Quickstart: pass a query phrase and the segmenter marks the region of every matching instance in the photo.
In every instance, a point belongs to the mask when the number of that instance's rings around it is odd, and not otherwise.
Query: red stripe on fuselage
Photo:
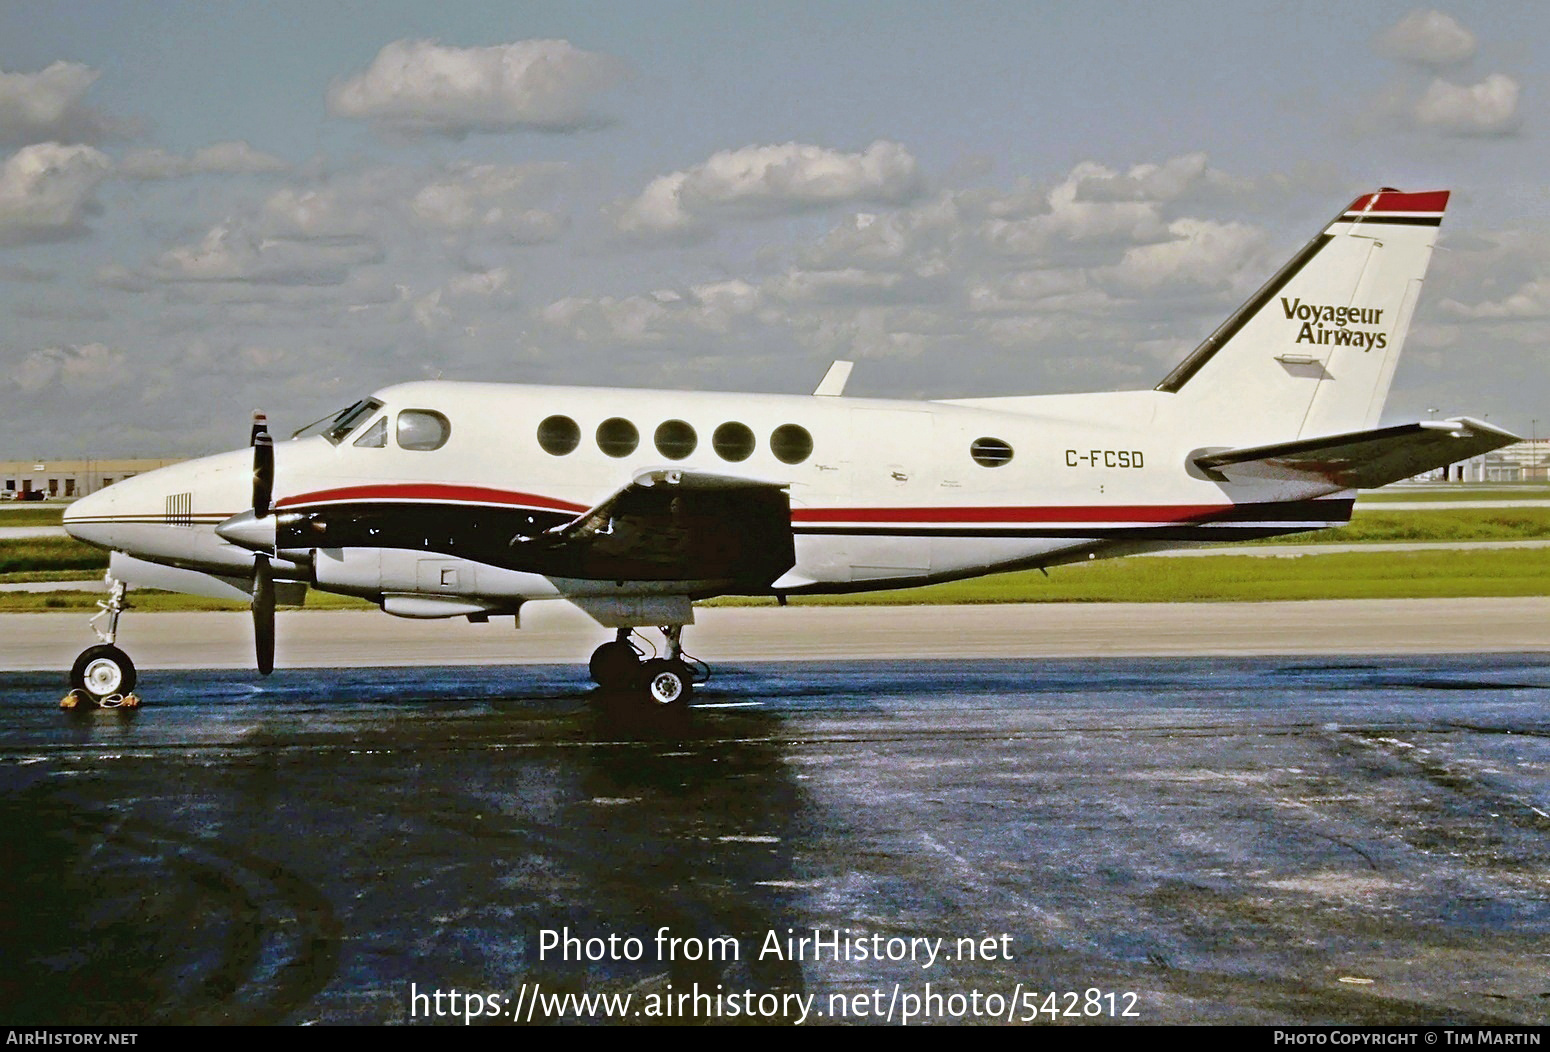
[[[323,503],[388,501],[407,501],[490,504],[512,507],[529,507],[577,513],[589,510],[585,506],[536,495],[472,486],[433,484],[396,484],[392,485],[361,485],[307,493],[286,497],[277,502],[277,507],[284,508]]]
[[[792,518],[794,523],[871,523],[888,522],[911,523],[1059,523],[1173,522],[1197,520],[1232,511],[1235,505],[1149,506],[995,507],[895,508],[854,508],[792,509]]]

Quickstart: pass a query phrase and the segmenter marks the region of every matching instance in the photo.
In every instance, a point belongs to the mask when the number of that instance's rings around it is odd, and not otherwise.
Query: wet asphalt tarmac
[[[0,697],[0,961],[0,1021],[15,1024],[458,1022],[471,1010],[539,1021],[793,1021],[997,1022],[1203,1022],[1290,1023],[1541,1023],[1550,1012],[1550,656],[1484,658],[1140,659],[779,663],[724,666],[681,719],[594,694],[574,666],[281,671],[260,687],[241,671],[161,671],[142,711],[62,714],[57,673],[12,673]],[[550,1001],[566,994],[619,995],[609,1004]]]

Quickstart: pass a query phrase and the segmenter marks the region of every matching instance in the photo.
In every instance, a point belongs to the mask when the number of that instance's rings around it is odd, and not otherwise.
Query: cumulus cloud
[[[419,286],[419,315],[403,319],[422,323],[450,321],[447,304],[490,304],[512,287],[511,270],[503,265],[502,251],[555,239],[567,226],[564,214],[540,206],[566,168],[556,164],[481,165],[455,163],[426,167],[391,165],[297,181],[272,190],[263,200],[209,228],[202,238],[173,245],[139,267],[109,266],[98,271],[97,283],[129,292],[158,292],[174,300],[207,303],[321,303],[361,286],[369,292],[357,305],[379,307],[386,301],[371,290],[373,281],[390,281],[376,265],[393,259],[395,276],[410,272]],[[449,265],[460,274],[443,283],[434,277],[422,284],[427,269]],[[425,259],[428,232],[435,239],[438,258]]]
[[[401,40],[385,45],[364,72],[333,83],[326,96],[329,114],[370,121],[379,128],[403,134],[427,133],[458,137],[474,132],[492,132],[528,128],[555,131],[575,130],[602,121],[595,107],[596,98],[620,79],[624,68],[618,58],[577,48],[564,40],[530,40],[486,47],[456,48],[425,40]]]
[[[342,237],[309,239],[265,238],[239,226],[224,224],[212,228],[198,245],[176,247],[159,256],[152,267],[153,276],[167,282],[235,282],[268,285],[337,285],[347,280],[353,268],[382,259],[381,247],[371,239]]]
[[[111,160],[95,148],[84,145],[63,146],[57,143],[42,143],[22,148],[0,167],[0,244],[54,241],[76,236],[84,230],[84,216],[95,207],[95,190],[111,169]]]
[[[1073,200],[1100,202],[1136,201],[1145,202],[1171,202],[1187,198],[1200,199],[1209,194],[1229,194],[1242,191],[1246,185],[1244,180],[1234,178],[1210,166],[1206,154],[1197,152],[1168,159],[1161,163],[1138,164],[1122,173],[1103,169],[1084,171],[1076,183]]]
[[[1518,81],[1504,74],[1492,74],[1475,85],[1457,85],[1441,79],[1434,80],[1414,107],[1414,118],[1421,125],[1451,136],[1499,136],[1513,134],[1519,127],[1518,105],[1520,90]]]
[[[536,243],[555,239],[564,228],[565,217],[534,205],[535,198],[545,195],[564,166],[555,164],[499,165],[450,164],[443,175],[421,187],[410,200],[409,208],[416,220],[429,227],[449,231],[481,230],[498,233],[518,243]]]
[[[1212,168],[1200,154],[1123,168],[1084,162],[1047,185],[944,190],[894,209],[852,213],[766,278],[705,286],[663,289],[634,296],[568,296],[541,311],[549,334],[579,347],[672,345],[693,362],[716,363],[725,355],[726,333],[742,347],[767,347],[772,363],[797,355],[886,359],[899,366],[929,351],[962,364],[961,391],[974,392],[976,369],[993,376],[997,357],[1016,356],[1029,389],[1072,389],[1126,386],[1155,379],[1274,269],[1263,230],[1219,215],[1223,207],[1250,196],[1251,185]],[[691,222],[717,212],[684,208]],[[705,364],[700,380],[714,379],[715,364]]]
[[[1189,292],[1237,287],[1242,291],[1241,283],[1251,264],[1261,260],[1268,241],[1263,231],[1245,224],[1184,217],[1169,223],[1169,240],[1127,249],[1121,262],[1096,274],[1099,282],[1126,294],[1157,294],[1165,292]],[[1247,280],[1252,284],[1256,279],[1251,276]]]
[[[275,174],[289,171],[290,166],[279,158],[255,149],[247,142],[238,140],[213,144],[185,156],[158,149],[143,149],[130,151],[119,162],[117,170],[124,177],[141,180],[164,180],[202,174]]]
[[[100,343],[91,343],[79,346],[49,347],[34,352],[22,360],[12,372],[12,381],[25,393],[36,393],[57,383],[72,392],[97,392],[122,384],[130,378],[126,354]]]
[[[1429,81],[1413,73],[1403,82],[1392,84],[1380,97],[1375,110],[1382,118],[1407,120],[1413,127],[1450,137],[1501,137],[1515,134],[1521,125],[1519,103],[1521,88],[1518,79],[1503,73],[1493,73],[1474,83],[1461,83],[1435,75]],[[1460,65],[1473,59],[1479,47],[1475,35],[1448,15],[1434,10],[1416,10],[1376,39],[1374,49],[1419,71],[1435,72]]]
[[[101,73],[81,64],[57,61],[38,73],[0,73],[0,144],[17,145],[51,141],[74,142],[94,142],[114,133],[113,123],[81,102]]]
[[[717,334],[727,333],[735,321],[760,312],[763,300],[759,288],[739,278],[725,281],[696,285],[682,291],[662,290],[647,294],[624,297],[566,297],[547,306],[541,313],[542,320],[551,327],[585,343],[656,343],[688,331]]]
[[[1474,57],[1477,49],[1476,37],[1449,15],[1435,10],[1415,10],[1379,36],[1375,45],[1379,53],[1405,63],[1432,68],[1442,68],[1463,63]]]
[[[840,204],[870,202],[901,204],[917,196],[923,187],[915,159],[902,145],[880,140],[858,153],[848,153],[796,142],[718,152],[700,165],[655,178],[638,197],[615,206],[614,222],[620,233],[642,238],[680,238],[701,235],[715,219],[777,216]]]
[[[1452,317],[1468,320],[1526,320],[1550,317],[1550,279],[1540,278],[1523,284],[1511,293],[1497,300],[1466,304],[1454,299],[1444,300],[1441,305],[1443,312]]]

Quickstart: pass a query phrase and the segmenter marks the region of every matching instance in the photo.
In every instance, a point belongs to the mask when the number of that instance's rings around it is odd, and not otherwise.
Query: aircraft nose
[[[111,486],[95,493],[77,499],[66,508],[63,517],[63,527],[70,536],[83,542],[103,547],[111,547],[109,540],[111,529],[112,510],[115,502]]]

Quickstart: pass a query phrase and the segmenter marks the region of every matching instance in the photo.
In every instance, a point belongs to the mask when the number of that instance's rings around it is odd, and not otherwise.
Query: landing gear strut
[[[137,707],[140,699],[132,693],[137,677],[136,670],[128,655],[114,644],[119,617],[129,606],[125,598],[127,591],[125,583],[108,577],[109,593],[107,600],[97,602],[101,611],[89,621],[102,643],[88,648],[79,655],[72,668],[69,679],[70,691],[60,705],[68,709],[99,707]],[[97,627],[97,621],[107,618],[105,627]]]
[[[614,641],[603,644],[593,654],[588,667],[594,680],[606,690],[638,690],[653,707],[668,708],[685,706],[692,694],[694,685],[708,678],[708,669],[684,657],[681,639],[683,625],[661,627],[666,643],[664,656],[643,659],[641,652],[631,640],[632,628],[620,628]]]

